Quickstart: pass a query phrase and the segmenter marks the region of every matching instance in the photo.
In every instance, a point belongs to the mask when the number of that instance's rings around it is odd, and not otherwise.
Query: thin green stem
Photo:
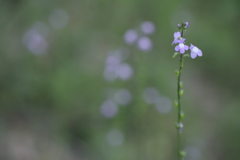
[[[182,111],[181,110],[181,102],[180,104],[181,96],[181,75],[183,67],[183,54],[180,54],[179,65],[179,72],[177,80],[177,95],[178,101],[177,99],[178,103],[178,115],[177,126],[178,124],[177,131],[178,129],[177,134],[179,135],[177,135],[178,151],[178,160],[182,160],[182,158],[181,154],[180,154],[182,150],[181,133],[182,128],[181,123],[181,118],[182,120],[181,115]],[[181,37],[183,37],[183,30],[181,33]]]
[[[181,121],[181,102],[180,104],[181,96],[180,94],[181,90],[181,85],[180,87],[181,80],[181,74],[183,66],[183,56],[181,53],[179,61],[179,73],[177,81],[177,89],[178,105],[178,119],[177,124],[180,125]],[[178,137],[177,136],[178,140],[178,158],[179,160],[181,159],[180,154],[182,148],[181,139],[181,135],[180,128],[178,128],[178,133],[177,131]]]

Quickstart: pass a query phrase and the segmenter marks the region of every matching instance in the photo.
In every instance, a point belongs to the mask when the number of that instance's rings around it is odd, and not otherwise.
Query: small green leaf
[[[175,71],[176,76],[179,76],[179,72],[180,71],[176,70]]]
[[[175,52],[172,57],[173,58],[175,58],[179,53],[180,52]]]
[[[188,54],[184,54],[183,57],[185,58],[186,57],[190,57],[190,55]]]

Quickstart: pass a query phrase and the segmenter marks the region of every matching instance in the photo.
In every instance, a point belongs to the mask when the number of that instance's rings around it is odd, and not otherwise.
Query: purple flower
[[[192,59],[196,58],[198,56],[202,56],[202,51],[197,47],[191,44],[190,49],[191,50],[190,54]]]
[[[185,28],[187,28],[189,24],[187,21],[185,24]]]
[[[177,25],[179,29],[181,26],[180,24]]]
[[[179,32],[175,32],[174,35],[174,42],[173,40],[172,45],[178,43],[184,43],[185,39],[181,37],[181,33]]]
[[[181,55],[182,54],[186,51],[184,50],[187,50],[190,48],[188,46],[183,44],[184,43],[181,43],[175,47],[175,51],[180,51]]]

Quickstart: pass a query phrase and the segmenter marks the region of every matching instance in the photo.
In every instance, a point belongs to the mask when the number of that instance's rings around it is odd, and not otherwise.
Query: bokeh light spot
[[[147,37],[142,37],[138,40],[137,45],[138,49],[142,51],[150,51],[152,48],[152,44],[151,40]]]
[[[132,29],[131,29],[127,31],[126,32],[124,35],[124,41],[127,43],[125,44],[130,44],[128,45],[135,43],[138,37],[138,34],[136,30]]]
[[[140,26],[140,27],[143,33],[149,35],[154,33],[155,31],[155,27],[153,23],[148,21],[143,22]]]
[[[115,117],[116,113],[117,115],[118,110],[118,106],[111,100],[107,100],[102,104],[101,109],[101,111],[102,115],[106,118],[111,118]]]

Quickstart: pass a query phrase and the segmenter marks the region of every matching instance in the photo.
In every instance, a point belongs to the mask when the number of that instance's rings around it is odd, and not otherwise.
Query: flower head
[[[202,56],[202,51],[197,47],[191,44],[190,49],[191,50],[190,55],[192,59],[196,58],[198,56]]]
[[[188,28],[189,23],[187,21],[185,24],[185,28]]]
[[[185,39],[181,37],[181,33],[179,32],[175,32],[174,35],[174,42],[173,40],[172,45],[178,43],[184,43]]]
[[[184,52],[190,48],[188,46],[183,44],[184,43],[181,43],[175,47],[175,51],[179,51],[181,54],[186,53]]]

